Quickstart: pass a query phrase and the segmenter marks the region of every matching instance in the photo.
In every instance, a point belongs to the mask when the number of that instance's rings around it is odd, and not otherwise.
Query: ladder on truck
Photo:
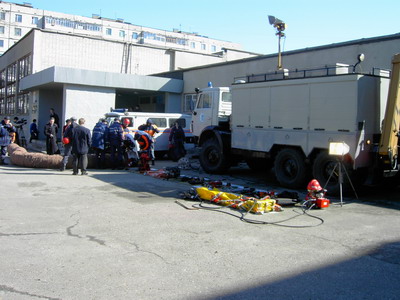
[[[379,154],[385,170],[398,170],[399,139],[400,121],[400,54],[396,54],[393,58],[392,63],[392,76],[390,82],[387,104],[383,124],[382,133],[379,145]]]

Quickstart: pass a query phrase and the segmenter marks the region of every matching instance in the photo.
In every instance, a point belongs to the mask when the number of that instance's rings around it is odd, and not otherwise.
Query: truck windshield
[[[232,94],[229,92],[223,92],[222,95],[222,101],[225,102],[231,102],[232,100]]]

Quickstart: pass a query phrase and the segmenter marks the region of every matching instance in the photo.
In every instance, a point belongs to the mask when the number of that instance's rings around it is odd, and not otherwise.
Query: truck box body
[[[370,155],[372,144],[367,144],[367,140],[373,141],[373,134],[380,134],[382,122],[385,110],[389,85],[389,78],[355,74],[284,80],[232,85],[232,113],[231,118],[232,140],[232,148],[263,152],[270,152],[273,145],[300,146],[306,156],[310,155],[314,149],[329,149],[329,142],[344,142],[350,146],[350,155],[354,161],[354,168],[369,166],[371,162]]]

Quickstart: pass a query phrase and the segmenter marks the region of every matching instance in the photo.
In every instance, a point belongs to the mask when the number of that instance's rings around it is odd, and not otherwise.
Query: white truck
[[[250,168],[272,167],[277,179],[282,186],[290,188],[302,187],[311,176],[319,181],[323,186],[328,182],[327,190],[335,194],[339,188],[338,174],[333,172],[339,158],[346,167],[348,173],[358,174],[358,179],[367,174],[392,174],[398,170],[398,135],[400,116],[399,78],[400,55],[396,55],[393,60],[392,78],[389,91],[390,79],[386,76],[368,75],[355,73],[352,67],[344,67],[322,70],[314,70],[246,76],[228,88],[206,88],[198,91],[198,97],[192,117],[192,130],[201,149],[199,158],[202,168],[209,173],[224,173],[234,164],[243,159],[247,162]],[[330,155],[328,146],[335,142],[344,143],[350,147],[350,151],[341,157]],[[384,118],[386,123],[382,126]]]

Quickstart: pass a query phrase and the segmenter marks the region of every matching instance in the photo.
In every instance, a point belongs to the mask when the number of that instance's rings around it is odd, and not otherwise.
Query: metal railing
[[[320,68],[316,68],[300,70],[299,69],[289,70],[285,69],[263,74],[254,74],[243,76],[238,77],[234,77],[234,83],[249,83],[271,81],[277,80],[294,79],[307,78],[318,77],[335,76],[347,74],[358,74],[371,75],[385,77],[390,77],[392,71],[378,68],[373,68],[370,74],[355,71],[355,65],[337,65],[335,66],[327,66]]]

